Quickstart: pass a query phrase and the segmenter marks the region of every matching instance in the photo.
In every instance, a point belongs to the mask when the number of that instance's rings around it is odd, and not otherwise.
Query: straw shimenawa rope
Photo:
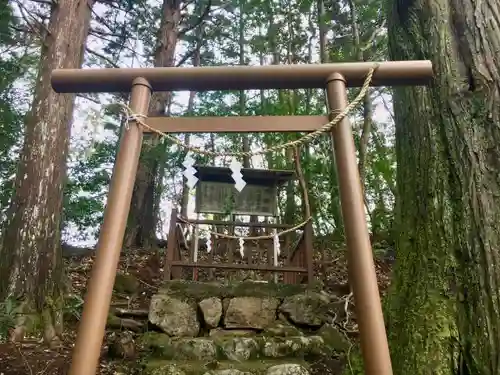
[[[271,239],[277,236],[279,237],[283,235],[297,230],[302,228],[306,223],[312,219],[311,215],[305,220],[301,223],[275,234],[268,235],[254,236],[246,236],[248,237],[243,236],[227,235],[223,233],[216,232],[208,230],[207,232],[217,237],[229,239],[235,239],[237,240],[242,239],[246,241],[256,240]],[[191,226],[195,226],[197,224],[191,222],[185,218],[180,218],[180,221]]]
[[[371,68],[368,72],[362,87],[355,99],[341,111],[331,111],[332,114],[337,113],[333,119],[318,129],[299,138],[286,143],[255,151],[227,152],[215,152],[184,144],[181,140],[171,135],[153,128],[146,123],[147,115],[139,114],[134,113],[130,107],[122,103],[118,103],[124,110],[128,121],[134,121],[138,124],[151,132],[156,134],[171,141],[180,147],[186,150],[197,154],[214,157],[248,157],[267,154],[273,152],[294,147],[294,148],[310,142],[324,133],[328,132],[347,116],[364,98],[370,86],[374,72],[378,69],[378,64]],[[210,231],[207,232],[217,237],[240,240],[254,240],[271,239],[297,230],[305,226],[313,217],[309,216],[302,223],[278,233],[269,235],[242,237]],[[197,225],[184,218],[179,219],[184,223],[192,226]]]
[[[299,146],[307,143],[329,131],[347,116],[363,99],[370,86],[374,72],[378,69],[378,65],[372,68],[368,72],[363,85],[360,91],[354,100],[341,111],[333,111],[330,113],[338,113],[333,119],[318,129],[299,138],[286,143],[255,151],[225,152],[218,152],[206,150],[200,148],[185,144],[179,139],[171,135],[154,128],[145,123],[146,115],[138,114],[134,113],[126,104],[118,103],[124,110],[129,121],[134,121],[148,130],[158,135],[171,141],[180,147],[197,154],[214,157],[248,157],[262,155],[281,150]]]

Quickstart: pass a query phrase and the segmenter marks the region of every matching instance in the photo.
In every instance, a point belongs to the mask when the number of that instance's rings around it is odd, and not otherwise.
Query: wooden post
[[[351,128],[347,116],[332,130],[332,137],[334,145],[335,160],[338,172],[340,196],[348,253],[349,280],[353,291],[359,328],[362,354],[367,375],[392,375],[392,368],[381,305],[373,257],[367,224],[363,197],[356,158],[356,151]],[[328,78],[327,85],[327,96],[332,118],[340,111],[344,110],[347,105],[346,81],[342,75],[335,73]]]
[[[178,247],[176,235],[177,213],[177,209],[173,208],[171,212],[168,237],[167,240],[167,251],[165,264],[164,277],[167,281],[172,279],[172,263],[176,257],[177,245]]]
[[[305,253],[307,272],[307,282],[310,287],[314,282],[314,262],[313,239],[313,231],[312,222],[310,221],[305,224],[304,230],[304,239]]]
[[[69,375],[94,375],[98,365],[112,294],[117,269],[131,201],[134,182],[136,175],[142,144],[142,128],[134,121],[129,121],[121,141],[113,172],[102,226],[97,247],[96,257],[89,280],[82,316],[78,329],[78,333],[73,353],[73,359],[69,371]],[[148,109],[151,95],[151,87],[145,79],[138,78],[133,81],[131,92],[130,107],[136,114],[146,114]]]
[[[194,263],[198,262],[198,258],[199,248],[198,250],[199,244],[199,224],[195,224],[193,232],[192,246],[193,250],[193,259],[192,259]],[[198,281],[198,268],[193,268],[193,279],[194,281]],[[197,216],[197,220],[200,220],[200,215],[198,212]]]

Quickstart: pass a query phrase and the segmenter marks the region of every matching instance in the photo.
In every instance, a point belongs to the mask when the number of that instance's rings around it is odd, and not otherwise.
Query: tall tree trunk
[[[239,5],[240,10],[239,25],[239,65],[245,65],[245,24],[244,20],[245,4],[245,0],[240,0]],[[243,117],[246,113],[246,95],[244,90],[239,91],[239,115]],[[243,151],[246,152],[250,150],[250,144],[248,134],[244,133],[242,136]],[[250,168],[250,156],[243,156],[243,168]]]
[[[363,124],[359,147],[358,154],[358,166],[361,184],[364,194],[365,203],[367,203],[366,195],[365,191],[366,161],[368,143],[369,141],[372,128],[372,103],[370,95],[370,90],[368,90],[363,101]],[[351,26],[353,37],[353,42],[357,61],[365,61],[365,57],[362,50],[360,35],[360,26],[358,20],[358,14],[355,2],[354,0],[349,1],[350,8]]]
[[[265,33],[267,40],[267,50],[265,54],[270,53],[272,57],[271,60],[271,64],[275,65],[279,63],[280,58],[277,46],[276,36],[277,32],[277,26],[274,20],[274,8],[272,2],[265,2],[265,13],[267,16],[267,29]],[[269,115],[268,110],[270,100],[266,98],[266,94],[264,90],[261,90],[261,106],[263,115]],[[271,169],[276,168],[276,159],[272,152],[263,156],[266,158],[268,168]],[[263,135],[265,143],[265,147],[271,147],[275,142],[275,134],[269,133]],[[263,53],[262,52],[260,63],[263,66],[265,62]],[[269,97],[273,94],[268,93]]]
[[[328,30],[328,26],[326,22],[326,15],[325,11],[324,0],[317,0],[317,6],[319,31],[320,57],[320,62],[325,63],[329,61],[328,51],[327,46],[327,37],[326,37]]]
[[[291,224],[295,222],[297,211],[295,184],[295,181],[290,181],[286,186],[286,199],[285,214],[284,218],[285,222]],[[296,56],[296,52],[294,49],[294,39],[295,35],[294,30],[294,20],[291,9],[288,8],[286,12],[287,24],[288,30],[287,41],[286,62],[290,65],[294,63],[294,57]],[[280,108],[285,109],[288,115],[293,115],[295,111],[295,92],[291,90],[280,90]],[[286,164],[290,169],[295,170],[294,165],[295,160],[292,147],[285,150]],[[285,4],[284,2],[280,2],[283,9]],[[287,141],[290,134],[286,134]]]
[[[17,326],[11,338],[17,341],[34,328],[40,327],[32,317],[38,315],[41,319],[45,340],[50,343],[57,341],[62,329],[61,311],[62,305],[62,256],[60,248],[63,192],[66,175],[66,161],[69,147],[70,129],[75,96],[71,94],[56,94],[50,86],[51,71],[56,68],[78,68],[82,65],[85,43],[88,32],[93,1],[61,0],[53,4],[47,33],[42,46],[39,70],[32,107],[25,126],[25,138],[15,182],[15,191],[8,214],[9,220],[5,227],[0,255],[0,300],[11,297],[19,303]]]
[[[330,174],[331,195],[330,202],[331,207],[330,207],[335,223],[335,228],[338,234],[343,234],[344,230],[343,220],[342,218],[339,194],[338,179],[336,168],[334,166],[335,163],[331,163]],[[317,0],[318,14],[319,33],[320,51],[320,63],[326,63],[330,62],[327,45],[327,33],[328,31],[327,16],[325,11],[324,0]],[[326,97],[325,102],[326,104]]]
[[[183,183],[181,201],[181,215],[186,218],[188,214],[189,194],[190,190],[187,184],[187,180],[184,176]],[[200,66],[201,54],[201,32],[197,34],[197,39],[194,48],[195,48],[193,56],[192,61],[194,67]],[[195,98],[197,93],[193,91],[191,91],[188,100],[187,112],[189,116],[193,116]],[[189,146],[190,144],[190,132],[185,135],[185,144]]]
[[[240,0],[239,5],[240,12],[239,23],[239,65],[245,65],[245,47],[246,43],[245,36],[245,0]],[[246,113],[246,94],[244,90],[239,91],[239,115],[243,117]],[[250,141],[248,133],[242,133],[242,148],[244,152],[250,151]],[[243,156],[243,168],[251,168],[251,160],[250,156]],[[249,235],[252,236],[256,235],[256,227],[250,227],[250,231]],[[258,221],[258,217],[253,214],[250,218],[250,222],[254,223]]]
[[[500,61],[498,57],[500,42],[500,5],[498,1],[415,0],[403,7],[401,1],[394,1],[390,19],[390,51],[392,60],[431,59],[434,65],[435,79],[429,88],[396,88],[394,96],[396,128],[398,215],[397,263],[389,306],[388,321],[395,374],[474,374],[495,375],[500,373],[500,238],[500,180],[498,172],[500,165]]]
[[[134,187],[127,229],[124,242],[126,247],[137,246],[149,246],[156,237],[156,228],[158,212],[159,196],[157,187],[162,182],[158,180],[162,164],[158,157],[159,152],[154,152],[160,146],[158,135],[150,135],[144,140],[143,148]],[[181,1],[177,0],[164,0],[161,25],[159,30],[154,60],[155,67],[174,67],[176,46],[178,41]],[[155,92],[152,97],[148,115],[155,116],[165,115],[166,109],[170,103],[172,94],[168,92]]]
[[[304,149],[304,158],[305,162],[303,166],[306,188],[306,192],[308,195],[310,210],[313,214],[317,212],[316,194],[314,194],[313,172],[310,166],[311,160],[311,151],[314,147],[308,142],[301,147]],[[316,38],[316,34],[315,30],[316,26],[314,12],[310,12],[308,21],[310,33],[307,49],[308,50],[307,59],[308,64],[313,64],[313,42]],[[305,93],[305,113],[310,115],[312,106],[311,104],[314,93],[314,89],[307,89]]]

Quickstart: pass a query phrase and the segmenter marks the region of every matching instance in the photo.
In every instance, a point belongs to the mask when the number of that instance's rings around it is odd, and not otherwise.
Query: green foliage
[[[82,297],[76,294],[73,294],[66,296],[63,307],[63,315],[68,319],[74,318],[75,319],[80,320],[83,309],[84,301]]]
[[[66,226],[67,224],[72,223],[80,233],[85,233],[90,227],[93,231],[90,234],[96,235],[98,226],[102,220],[104,209],[104,199],[107,193],[111,175],[111,167],[114,157],[114,145],[107,143],[99,143],[94,145],[95,149],[88,158],[79,159],[71,168],[68,181],[66,185],[64,212]]]
[[[12,32],[15,22],[10,5],[7,0],[1,2],[6,4],[0,5],[0,222],[4,222],[6,210],[9,204],[13,189],[13,178],[15,174],[19,150],[22,145],[24,108],[27,94],[15,87],[16,82],[25,78],[27,70],[34,65],[35,61],[34,57],[22,50],[16,39],[17,35]]]
[[[343,375],[361,375],[365,374],[364,365],[361,352],[359,345],[352,345],[346,356],[346,360],[347,364],[344,369]]]
[[[14,300],[8,297],[4,302],[0,302],[0,342],[6,340],[11,329],[15,327],[16,317],[16,305]]]
[[[244,64],[301,64],[318,62],[320,22],[325,25],[329,61],[351,61],[357,59],[357,50],[363,47],[365,59],[386,57],[385,34],[376,32],[381,26],[383,1],[355,2],[361,46],[355,45],[349,2],[324,1],[324,13],[320,15],[317,1],[254,0],[223,2],[203,0],[182,8],[176,62],[190,66],[198,53],[201,66]],[[146,8],[141,3],[124,0],[104,8],[102,13],[96,14],[89,43],[91,47],[85,64],[90,66],[141,65],[151,66],[157,42],[156,37],[162,14],[162,1],[153,2]],[[89,157],[78,156],[76,161],[70,162],[64,209],[66,237],[75,239],[95,238],[104,210],[104,204],[117,144],[113,138],[94,145],[96,149]],[[246,92],[242,106],[240,92],[198,92],[190,116],[207,116],[317,114],[325,114],[324,93],[320,90],[266,90]],[[342,232],[342,225],[338,186],[335,167],[331,160],[332,148],[329,136],[323,136],[301,149],[301,164],[306,177],[316,233]],[[368,147],[366,181],[366,194],[373,227],[382,232],[392,229],[394,173],[393,139],[385,135],[393,129],[376,121]],[[2,53],[0,66],[0,96],[0,210],[7,205],[12,189],[9,178],[15,171],[15,151],[21,146],[23,112],[11,104],[16,92],[10,89],[25,69],[19,66],[19,57],[5,62]],[[158,191],[163,202],[180,200],[184,151],[166,139],[144,154],[145,162],[162,161],[156,179],[165,188]],[[241,151],[243,136],[239,134],[192,134],[191,142],[204,148],[219,151]],[[279,211],[290,216],[287,221],[301,221],[301,199],[297,184],[291,191],[283,192]],[[298,138],[301,134],[249,134],[248,138],[252,149],[264,148]],[[294,167],[284,151],[251,160],[253,167],[289,169]],[[107,106],[105,125],[107,133],[118,133],[117,123],[121,123],[121,109]],[[13,39],[6,22],[11,9],[4,7],[0,23],[0,43],[11,43]],[[174,93],[171,115],[182,116],[187,115],[185,95]],[[230,158],[213,158],[199,155],[195,157],[199,164],[229,165]],[[360,108],[352,115],[356,141],[360,139],[360,124],[364,111]],[[127,100],[123,95],[112,95],[111,102]],[[355,95],[358,90],[351,90],[349,97]]]

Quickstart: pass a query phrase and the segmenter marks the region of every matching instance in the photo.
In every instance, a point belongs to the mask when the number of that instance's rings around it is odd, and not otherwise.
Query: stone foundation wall
[[[211,284],[181,281],[170,281],[152,298],[149,314],[149,321],[171,337],[193,337],[222,335],[226,333],[237,334],[253,334],[276,329],[277,322],[285,325],[289,328],[298,332],[313,332],[320,329],[324,324],[332,323],[343,318],[345,314],[343,300],[320,290],[299,285],[288,285],[267,283],[245,282],[232,285]]]
[[[330,295],[316,288],[307,288],[303,286],[250,282],[245,282],[233,285],[211,284],[181,281],[173,281],[165,284],[158,293],[152,297],[149,315],[150,331],[141,335],[139,340],[140,346],[149,359],[145,363],[145,374],[205,375],[210,374],[262,374],[269,375],[291,374],[308,375],[314,359],[320,356],[340,357],[349,349],[349,342],[335,324],[345,316],[344,301],[335,295]]]

